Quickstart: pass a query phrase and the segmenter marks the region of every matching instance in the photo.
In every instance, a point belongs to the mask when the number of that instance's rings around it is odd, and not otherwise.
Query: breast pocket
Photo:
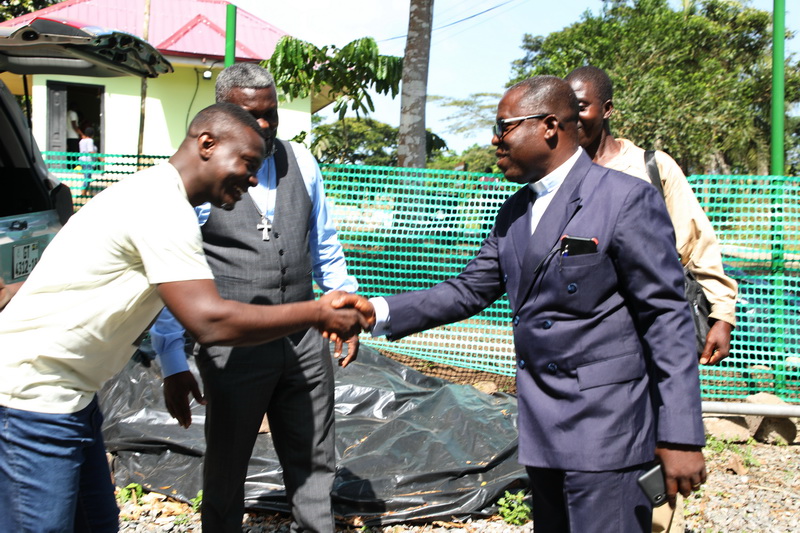
[[[567,256],[559,256],[560,267],[568,269],[585,266],[594,265],[601,261],[605,258],[604,254],[597,252],[592,253]]]
[[[614,292],[617,286],[616,272],[612,262],[608,256],[602,253],[593,253],[566,257],[559,256],[548,274],[548,286],[555,289],[554,294],[556,298],[555,305],[572,314],[583,316],[587,313],[596,311]]]

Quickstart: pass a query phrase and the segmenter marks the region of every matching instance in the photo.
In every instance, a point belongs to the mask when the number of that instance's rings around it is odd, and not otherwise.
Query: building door
[[[47,85],[48,102],[47,107],[47,150],[54,151],[67,151],[68,126],[67,115],[68,110],[74,110],[78,116],[80,129],[84,131],[90,126],[94,131],[93,137],[98,151],[103,152],[103,102],[104,86],[81,84],[71,84],[49,81]]]

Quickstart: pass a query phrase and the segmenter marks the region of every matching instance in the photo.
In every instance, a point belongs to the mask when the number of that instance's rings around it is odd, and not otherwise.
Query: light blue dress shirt
[[[358,288],[357,280],[348,274],[346,262],[326,198],[320,169],[312,154],[302,145],[290,143],[312,204],[309,222],[310,233],[309,240],[313,278],[323,292],[338,290],[354,293]],[[151,328],[150,333],[153,346],[160,359],[163,377],[188,370],[184,347],[184,328],[166,307]],[[248,191],[260,209],[271,221],[274,217],[277,180],[274,157],[267,157],[257,173],[258,185]],[[198,215],[198,222],[202,225],[208,220],[211,206],[207,203],[195,208]]]

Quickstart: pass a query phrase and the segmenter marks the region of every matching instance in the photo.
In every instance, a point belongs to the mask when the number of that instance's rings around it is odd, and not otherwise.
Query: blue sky
[[[599,0],[435,0],[432,42],[428,84],[428,94],[459,98],[481,92],[501,93],[510,76],[511,62],[524,56],[520,47],[524,33],[546,35],[578,21],[585,11],[600,12],[603,2]],[[357,38],[371,36],[378,42],[382,54],[403,56],[408,20],[409,0],[230,0],[231,2],[294,36],[320,46],[331,44],[340,47]],[[489,144],[490,132],[474,137],[446,134],[443,120],[450,112],[430,103],[426,109],[428,127],[445,139],[450,147],[459,152],[473,144]],[[376,97],[373,118],[397,126],[399,122],[400,95],[394,100],[387,97]],[[786,23],[789,30],[798,31],[797,22],[800,9],[796,0],[785,0],[787,8]],[[772,12],[774,0],[752,0],[748,5]],[[787,52],[800,53],[800,39],[796,37],[787,44]]]

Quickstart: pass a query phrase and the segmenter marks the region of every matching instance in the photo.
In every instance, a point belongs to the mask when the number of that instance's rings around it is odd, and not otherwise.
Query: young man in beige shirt
[[[656,151],[655,159],[659,172],[667,208],[675,230],[677,250],[684,266],[695,275],[711,305],[710,318],[713,324],[706,339],[706,343],[699,363],[713,365],[729,355],[731,332],[735,324],[735,311],[737,292],[737,283],[724,273],[720,250],[712,225],[699,204],[685,176],[675,161],[663,151]],[[573,70],[566,78],[575,92],[580,104],[579,142],[596,163],[649,181],[645,163],[645,151],[628,140],[614,137],[610,132],[609,119],[613,111],[612,84],[606,73],[599,68],[588,66]]]
[[[696,198],[684,174],[676,162],[667,153],[656,151],[655,156],[667,209],[675,231],[677,249],[683,265],[696,277],[711,305],[710,317],[712,324],[699,363],[712,366],[730,354],[731,331],[735,325],[735,310],[738,284],[724,273],[720,249],[712,226]],[[574,69],[566,78],[579,100],[579,142],[595,163],[650,181],[647,171],[644,150],[626,139],[616,138],[611,134],[609,119],[613,111],[613,88],[611,80],[603,70],[596,67],[587,66]],[[682,531],[682,500],[678,496],[676,508],[666,505],[654,508],[652,532]]]

